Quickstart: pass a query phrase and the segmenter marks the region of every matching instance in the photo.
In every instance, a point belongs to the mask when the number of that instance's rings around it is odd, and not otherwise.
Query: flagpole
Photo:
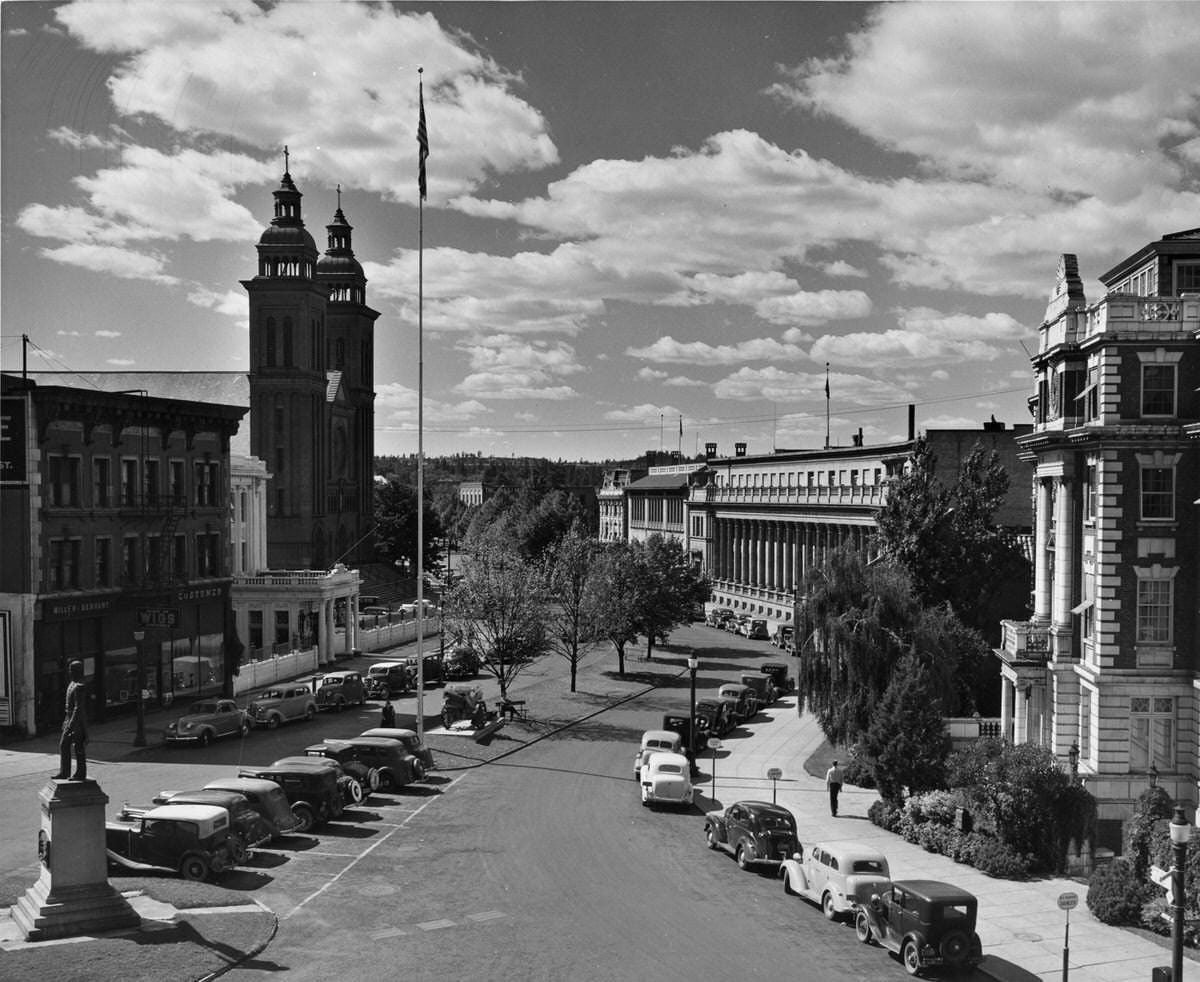
[[[419,123],[418,128],[419,162],[418,237],[418,440],[417,463],[417,600],[416,641],[417,675],[416,731],[419,744],[423,742],[424,724],[424,677],[423,644],[424,608],[423,585],[424,552],[423,543],[423,490],[424,474],[423,451],[423,203],[425,196],[425,158],[428,153],[423,101],[423,87],[421,77],[424,67],[419,67]]]
[[[829,372],[829,364],[827,361],[826,366],[825,395],[826,399],[826,424],[825,447],[827,451],[830,447],[830,395]]]

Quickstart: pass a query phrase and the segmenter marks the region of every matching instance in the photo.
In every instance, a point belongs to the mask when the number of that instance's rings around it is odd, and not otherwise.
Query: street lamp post
[[[1191,831],[1182,806],[1176,806],[1169,827],[1173,851],[1173,864],[1171,869],[1173,918],[1172,923],[1172,982],[1182,982],[1184,913],[1185,906],[1184,875],[1186,866],[1187,852]]]
[[[143,651],[142,646],[145,636],[145,630],[138,629],[133,632],[133,638],[135,642],[136,664],[136,727],[133,746],[142,747],[146,746],[145,729],[145,717],[144,694],[145,685]]]
[[[690,751],[694,756],[696,739],[696,676],[699,665],[699,661],[693,651],[686,660],[690,675],[690,709],[688,738]]]

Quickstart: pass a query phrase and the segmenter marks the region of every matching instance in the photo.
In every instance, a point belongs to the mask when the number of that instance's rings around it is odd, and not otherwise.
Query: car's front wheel
[[[310,722],[315,719],[317,712],[315,706],[309,705],[305,711],[305,719]]]
[[[424,765],[420,760],[414,760],[412,767],[412,777],[414,782],[420,782],[426,777],[426,773]]]
[[[855,921],[855,931],[856,937],[860,943],[866,944],[870,944],[872,940],[872,933],[868,919],[865,913],[860,911],[857,915]]]
[[[920,972],[921,965],[918,947],[915,941],[910,940],[906,942],[902,950],[902,962],[907,973],[911,976],[915,976]]]
[[[209,864],[204,857],[192,854],[184,857],[180,864],[179,871],[181,876],[185,879],[193,881],[203,881],[209,877]]]
[[[208,730],[204,730],[199,734],[198,741],[198,745],[201,747],[208,747],[212,740],[212,733]]]
[[[706,827],[706,836],[708,847],[713,850],[718,849],[718,838],[715,829],[711,826]]]
[[[244,865],[247,859],[249,853],[244,838],[240,835],[233,835],[229,837],[229,842],[231,854],[234,865]]]
[[[248,720],[243,720],[240,726],[240,734],[243,739],[249,736],[252,730],[252,723]]]
[[[396,782],[394,776],[390,770],[380,769],[378,773],[378,782],[379,790],[386,793],[390,793],[396,790]]]
[[[738,844],[735,855],[736,862],[739,868],[743,870],[748,870],[752,856],[751,857],[745,844]]]
[[[347,777],[345,787],[348,800],[355,804],[360,804],[364,796],[362,783],[355,777]]]
[[[277,729],[281,725],[282,719],[277,715],[271,715],[268,720],[267,724],[267,728],[271,730]]]
[[[823,894],[822,901],[822,910],[825,916],[829,920],[835,920],[838,914],[832,893],[827,891]]]
[[[790,875],[786,868],[781,867],[780,875],[783,882],[783,889],[785,894],[789,896],[795,896],[796,892],[792,887]]]

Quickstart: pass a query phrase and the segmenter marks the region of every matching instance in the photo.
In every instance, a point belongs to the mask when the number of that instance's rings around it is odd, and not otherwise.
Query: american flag
[[[417,140],[419,147],[419,169],[418,178],[420,198],[424,201],[427,197],[426,160],[429,155],[429,147],[423,98],[423,88],[419,87],[419,120],[417,130]]]

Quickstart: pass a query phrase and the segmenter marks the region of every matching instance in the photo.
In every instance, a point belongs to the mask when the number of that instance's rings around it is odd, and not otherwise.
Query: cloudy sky
[[[417,66],[423,66],[431,155],[424,217],[425,449],[595,459],[745,440],[753,452],[824,444],[828,362],[832,442],[846,444],[861,426],[869,443],[903,436],[909,402],[922,428],[1027,420],[1031,351],[1061,252],[1077,253],[1090,299],[1100,291],[1095,277],[1148,241],[1200,222],[1200,6],[1157,4],[482,3],[359,5],[345,2],[3,3],[3,368],[20,368],[22,333],[31,337],[30,369],[245,370],[248,366],[246,279],[256,272],[255,243],[270,219],[286,143],[309,229],[322,249],[338,186],[376,310],[377,452],[416,450],[418,201],[416,177]]]

